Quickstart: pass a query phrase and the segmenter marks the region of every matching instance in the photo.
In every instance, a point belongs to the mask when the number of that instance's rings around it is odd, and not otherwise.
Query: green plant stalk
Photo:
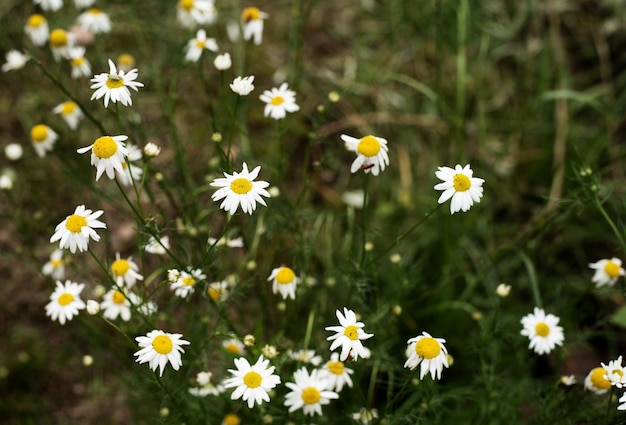
[[[518,253],[522,260],[526,268],[528,275],[530,286],[536,306],[540,308],[543,308],[536,274],[534,266],[529,256],[523,251],[519,251]]]
[[[305,336],[303,345],[303,349],[307,349],[309,344],[312,332],[313,325],[315,320],[316,312],[316,308],[312,308],[309,312],[307,323]]]
[[[595,205],[601,213],[607,223],[611,228],[621,245],[623,251],[626,253],[626,243],[621,233],[617,227],[615,223],[608,214],[599,199],[596,193],[594,191],[593,200]]]

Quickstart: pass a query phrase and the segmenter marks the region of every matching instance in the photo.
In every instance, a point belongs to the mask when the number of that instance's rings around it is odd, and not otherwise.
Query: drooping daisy
[[[137,264],[129,257],[125,259],[121,258],[119,253],[116,253],[116,260],[111,265],[111,269],[113,276],[117,283],[117,285],[121,287],[132,288],[135,284],[137,280],[143,280],[143,276],[138,272],[139,268]]]
[[[282,381],[278,375],[273,374],[275,367],[269,365],[269,360],[267,360],[261,355],[255,364],[251,366],[249,362],[243,357],[234,360],[237,370],[231,369],[227,370],[234,376],[223,381],[224,388],[236,388],[231,395],[231,399],[234,400],[241,398],[245,403],[246,400],[249,408],[254,407],[255,403],[260,405],[263,401],[270,402],[268,392],[277,386]]]
[[[30,57],[17,50],[10,50],[5,54],[6,63],[2,65],[2,71],[7,72],[13,70],[17,70],[23,68],[28,61]]]
[[[160,368],[160,376],[162,376],[165,366],[169,362],[174,370],[178,371],[182,364],[181,353],[184,353],[182,346],[190,344],[190,342],[182,339],[183,334],[175,334],[167,333],[161,330],[155,330],[148,332],[147,336],[140,336],[135,338],[138,344],[141,349],[133,354],[137,357],[136,361],[140,364],[148,362],[151,369],[156,372],[157,367]]]
[[[110,99],[114,104],[119,101],[125,106],[133,105],[129,87],[138,92],[138,87],[144,87],[143,83],[135,81],[138,76],[137,68],[126,72],[122,70],[117,70],[115,65],[111,59],[108,60],[109,68],[109,73],[102,73],[94,76],[90,81],[94,83],[89,88],[97,90],[91,95],[91,100],[98,99],[104,97],[104,106],[107,107]]]
[[[335,352],[331,354],[331,358],[330,359],[321,370],[323,371],[328,382],[328,389],[333,391],[340,392],[345,384],[352,388],[353,384],[350,375],[353,374],[353,370],[345,366],[344,362],[339,360],[339,354]]]
[[[592,282],[596,283],[596,287],[609,286],[614,286],[620,276],[626,275],[626,271],[622,267],[622,261],[619,259],[614,257],[610,259],[603,259],[593,263],[589,263],[589,267],[595,270],[594,276],[592,278]]]
[[[608,365],[601,363],[601,365],[605,372],[604,378],[608,380],[614,387],[621,388],[626,386],[626,369],[622,365],[622,357],[621,355],[615,360],[610,361]]]
[[[362,329],[365,323],[357,321],[355,312],[344,307],[343,315],[340,310],[336,310],[336,315],[340,323],[340,326],[329,326],[324,329],[336,333],[327,338],[328,341],[333,341],[329,349],[333,352],[336,348],[341,347],[340,361],[344,361],[349,357],[356,361],[359,356],[367,359],[370,355],[370,351],[362,345],[361,341],[371,338],[374,334],[368,334]]]
[[[315,350],[307,350],[304,349],[300,350],[288,350],[287,355],[290,359],[295,360],[301,363],[305,363],[305,364],[309,363],[316,367],[319,366],[322,360],[321,356],[315,354]]]
[[[558,325],[560,319],[552,314],[545,314],[543,309],[535,307],[534,312],[523,317],[521,321],[523,328],[520,334],[528,337],[530,339],[529,348],[534,350],[538,355],[546,354],[553,350],[556,345],[562,345],[564,340],[563,328]]]
[[[151,236],[149,240],[146,244],[144,248],[145,252],[158,255],[165,255],[170,247],[169,240],[169,236],[163,236],[157,240],[156,238]]]
[[[143,174],[143,169],[135,165],[133,163],[142,158],[142,150],[135,145],[129,144],[125,146],[128,151],[127,161],[122,162],[123,173],[117,173],[116,175],[119,182],[125,186],[129,186],[133,184],[133,182],[140,182]]]
[[[90,62],[85,58],[85,48],[81,46],[74,46],[68,50],[68,58],[70,62],[71,68],[71,77],[75,79],[83,77],[88,77],[92,75]]]
[[[63,5],[63,0],[33,0],[34,5],[39,5],[43,10],[48,11],[54,11],[52,12],[59,10]]]
[[[38,124],[33,126],[31,130],[31,141],[36,152],[39,157],[45,157],[47,151],[53,151],[54,144],[58,138],[58,134],[46,125],[42,124]]]
[[[69,58],[69,49],[75,45],[75,38],[74,34],[68,32],[63,29],[58,28],[53,30],[50,34],[49,39],[49,44],[54,58],[57,62],[62,58]]]
[[[115,178],[115,172],[124,173],[124,169],[122,165],[128,152],[123,142],[128,139],[128,136],[122,135],[116,136],[104,136],[100,137],[91,145],[78,149],[77,152],[81,154],[91,150],[91,164],[97,167],[96,177],[96,182],[105,171],[110,180]]]
[[[263,94],[260,96],[260,100],[266,103],[264,110],[264,116],[269,116],[276,120],[285,118],[287,112],[291,113],[299,110],[299,106],[295,103],[295,92],[288,89],[288,83],[283,83],[279,88],[274,87],[270,90],[265,90]]]
[[[483,193],[483,187],[484,179],[473,177],[473,172],[469,164],[462,168],[460,164],[457,164],[454,169],[447,167],[439,167],[436,173],[436,177],[444,181],[434,186],[434,190],[442,190],[443,192],[438,199],[438,203],[442,204],[451,198],[450,209],[451,214],[460,211],[466,212],[470,209],[474,202],[479,203]]]
[[[280,267],[272,270],[271,274],[267,280],[272,282],[272,288],[274,295],[279,291],[283,299],[290,297],[295,300],[295,293],[296,287],[299,282],[299,280],[292,269],[288,267]]]
[[[371,423],[379,417],[377,409],[369,409],[362,407],[359,411],[351,415],[352,419],[363,425],[367,425]]]
[[[207,291],[208,296],[215,302],[219,302],[223,301],[228,297],[229,293],[229,285],[227,281],[222,281],[218,282],[213,282],[209,284]]]
[[[60,240],[60,249],[69,248],[71,253],[75,253],[77,248],[80,252],[88,250],[88,243],[90,238],[97,242],[101,237],[96,233],[94,229],[101,228],[106,228],[106,224],[96,219],[103,214],[102,209],[94,212],[90,209],[86,209],[84,205],[77,206],[73,214],[68,216],[60,223],[55,227],[55,232],[50,239],[50,244]]]
[[[340,398],[336,392],[329,390],[329,385],[328,380],[323,377],[319,370],[315,369],[310,374],[305,367],[303,367],[294,372],[294,382],[289,382],[285,385],[291,390],[287,395],[284,403],[289,409],[289,413],[302,408],[305,415],[315,416],[315,414],[322,415],[322,406],[330,403],[330,400]]]
[[[80,295],[85,285],[77,283],[67,280],[64,284],[59,281],[56,282],[56,288],[50,297],[50,302],[45,306],[46,314],[54,321],[58,320],[61,325],[64,325],[66,321],[70,321],[73,317],[78,314],[80,310],[85,308],[85,303],[81,300]]]
[[[179,0],[177,10],[177,19],[182,26],[189,28],[194,27],[197,25],[211,24],[217,19],[217,11],[214,5],[214,0]]]
[[[241,20],[243,35],[244,40],[248,40],[253,39],[255,45],[259,45],[262,41],[263,29],[264,24],[262,20],[269,18],[269,15],[255,7],[247,7],[242,11]]]
[[[214,63],[215,68],[220,71],[223,71],[228,69],[232,66],[232,62],[230,54],[227,52],[216,56],[213,63]]]
[[[235,93],[241,96],[245,96],[252,92],[255,88],[253,82],[255,77],[253,76],[242,77],[238,76],[233,81],[230,85],[231,90]]]
[[[189,272],[181,271],[178,278],[175,282],[171,284],[170,289],[175,291],[175,295],[184,298],[194,293],[195,289],[195,285],[201,280],[205,279],[206,275],[202,273],[201,269],[194,269]]]
[[[235,338],[230,338],[222,342],[222,345],[227,352],[231,354],[238,355],[240,356],[245,354],[245,347],[243,343],[239,339]]]
[[[49,36],[49,27],[47,21],[43,15],[39,14],[33,14],[28,18],[27,23],[24,29],[26,33],[30,38],[33,44],[37,46],[41,46],[45,45],[48,40]]]
[[[112,320],[116,320],[119,315],[124,321],[129,321],[131,317],[131,303],[124,293],[118,289],[113,288],[104,295],[104,300],[100,305],[102,311],[103,317]]]
[[[77,128],[79,121],[83,119],[84,115],[81,110],[75,102],[71,101],[67,101],[60,104],[53,108],[52,112],[56,114],[60,114],[61,118],[66,122],[69,127],[73,130]]]
[[[363,170],[367,173],[371,172],[374,176],[378,175],[380,171],[384,171],[385,167],[389,164],[387,141],[386,139],[370,135],[358,139],[343,133],[340,137],[344,141],[346,149],[356,153],[357,157],[353,162],[351,166],[351,173],[355,173],[359,170]]]
[[[205,30],[201,29],[196,32],[196,37],[189,40],[186,46],[186,52],[185,61],[196,62],[201,58],[202,53],[205,49],[214,52],[218,52],[218,46],[214,38],[207,38]]]
[[[422,332],[422,334],[408,340],[407,343],[408,344],[406,353],[408,358],[404,365],[412,370],[416,368],[421,362],[420,380],[429,372],[433,380],[437,380],[441,379],[441,374],[444,367],[449,367],[447,359],[447,349],[444,344],[446,340],[441,338],[434,338],[426,332]]]
[[[588,390],[593,392],[596,394],[603,394],[607,392],[611,387],[611,382],[607,378],[607,373],[604,367],[599,366],[593,369],[589,372],[585,378],[584,383],[584,387]]]
[[[78,23],[80,27],[87,31],[91,32],[95,34],[102,33],[107,33],[111,31],[111,22],[109,16],[96,7],[92,7],[84,12],[78,16]]]
[[[252,214],[256,207],[257,202],[265,206],[267,205],[261,196],[270,197],[269,193],[265,190],[270,184],[264,181],[254,181],[258,176],[261,168],[259,165],[250,172],[245,161],[241,172],[235,172],[231,175],[224,172],[224,178],[217,178],[209,185],[220,188],[212,195],[212,200],[216,202],[224,199],[219,207],[233,215],[240,205],[244,213]]]
[[[63,259],[63,251],[60,249],[56,249],[51,253],[49,261],[45,263],[42,269],[42,273],[47,276],[51,276],[54,280],[62,280],[65,276],[65,263]]]

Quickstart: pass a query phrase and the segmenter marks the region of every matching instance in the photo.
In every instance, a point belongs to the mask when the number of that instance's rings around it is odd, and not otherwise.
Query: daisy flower
[[[103,317],[112,320],[116,320],[119,315],[124,321],[129,321],[131,317],[131,303],[124,293],[114,287],[104,295],[104,301],[99,305],[102,310]]]
[[[46,125],[42,124],[38,124],[33,126],[31,130],[31,141],[36,152],[39,157],[45,157],[46,152],[54,150],[53,149],[54,144],[58,138],[58,134]]]
[[[26,55],[17,50],[11,50],[6,53],[5,57],[6,59],[6,63],[2,65],[2,71],[7,72],[13,70],[18,70],[24,67],[30,57]]]
[[[206,275],[202,273],[201,269],[196,269],[189,272],[181,271],[178,278],[175,282],[171,284],[170,289],[175,291],[175,295],[184,298],[194,293],[195,289],[194,287],[198,281],[206,278]]]
[[[214,5],[214,0],[179,0],[177,10],[177,19],[182,26],[189,28],[198,25],[211,24],[217,19],[217,11]]]
[[[229,69],[232,65],[231,57],[229,53],[222,53],[224,54],[217,55],[214,60],[214,65],[217,70],[223,71]]]
[[[288,83],[283,83],[280,87],[269,90],[265,90],[264,93],[260,96],[260,100],[266,103],[264,110],[264,116],[269,116],[274,119],[278,120],[279,119],[285,118],[287,112],[291,113],[299,110],[299,106],[295,102],[295,92],[288,89]]]
[[[255,88],[253,82],[255,77],[253,76],[242,77],[238,76],[233,81],[230,85],[231,90],[235,93],[241,96],[245,96],[252,92]]]
[[[169,236],[163,236],[157,240],[156,238],[151,236],[150,238],[144,247],[144,250],[148,253],[159,255],[165,255],[170,247],[169,240]]]
[[[336,392],[329,390],[328,380],[323,377],[319,370],[313,370],[310,374],[305,367],[303,367],[294,372],[294,382],[285,383],[291,391],[286,395],[285,406],[289,407],[289,413],[302,408],[305,415],[315,416],[315,414],[322,415],[322,405],[329,404],[331,399],[338,399],[339,395]]]
[[[77,206],[73,214],[68,216],[60,223],[55,227],[55,232],[50,239],[50,244],[60,240],[60,249],[69,248],[71,252],[75,254],[77,247],[79,251],[86,251],[88,248],[88,243],[90,238],[97,242],[101,237],[96,233],[94,229],[99,228],[106,228],[106,224],[96,219],[103,214],[102,209],[94,212],[90,209],[86,209],[84,205]]]
[[[152,142],[148,142],[144,147],[143,150],[143,154],[147,157],[152,158],[156,157],[160,154],[161,150],[160,146]]]
[[[438,199],[438,203],[441,204],[452,198],[450,205],[450,210],[451,214],[462,210],[464,212],[468,211],[475,202],[479,203],[483,193],[483,187],[484,179],[473,177],[473,172],[468,164],[463,167],[458,163],[454,169],[447,167],[439,167],[436,173],[436,177],[444,181],[434,186],[434,190],[442,190],[443,192]]]
[[[208,395],[219,395],[224,391],[224,387],[221,385],[216,385],[211,382],[212,374],[211,372],[199,372],[196,376],[196,381],[199,387],[192,387],[188,389],[189,394],[199,397],[205,397]]]
[[[593,263],[589,263],[589,267],[595,270],[594,276],[592,278],[592,282],[596,283],[596,287],[609,286],[613,286],[617,281],[620,276],[626,275],[624,268],[622,268],[622,261],[614,256],[611,260],[603,259]]]
[[[619,388],[626,386],[626,369],[622,365],[622,357],[621,355],[615,360],[610,361],[608,365],[601,363],[601,365],[605,372],[604,378],[608,380],[611,384]]]
[[[339,360],[339,353],[332,353],[331,356],[330,361],[327,362],[322,370],[324,376],[328,381],[328,389],[338,392],[340,392],[345,384],[352,388],[353,384],[350,375],[353,374],[353,369],[347,368],[343,362]]]
[[[349,356],[356,361],[359,356],[367,359],[370,355],[370,351],[362,345],[361,341],[367,339],[371,338],[374,334],[367,334],[363,329],[364,323],[357,321],[355,312],[344,307],[343,315],[340,310],[336,310],[336,316],[340,322],[340,326],[329,326],[324,329],[336,333],[327,338],[328,341],[333,341],[329,349],[333,352],[336,348],[341,347],[340,361],[346,360]]]
[[[72,101],[67,101],[60,104],[53,108],[52,112],[56,114],[60,114],[61,117],[73,131],[76,129],[80,120],[82,120],[84,116],[83,113],[76,103]]]
[[[186,46],[186,53],[185,60],[192,62],[197,62],[205,49],[214,52],[218,52],[218,46],[214,38],[209,38],[207,39],[205,30],[201,29],[196,32],[196,37],[189,40]]]
[[[269,15],[255,7],[247,7],[242,11],[241,20],[244,40],[248,40],[253,39],[255,45],[259,45],[262,41],[263,27],[264,25],[263,20],[269,18]]]
[[[117,61],[117,69],[120,70],[127,72],[134,68],[135,66],[135,59],[131,54],[125,53],[123,53],[118,56]]]
[[[267,205],[261,196],[270,197],[269,193],[265,190],[270,184],[264,181],[254,181],[258,176],[261,168],[259,165],[250,172],[245,161],[241,173],[235,172],[231,175],[224,172],[224,178],[217,178],[209,185],[220,188],[211,196],[214,202],[224,199],[219,207],[233,215],[240,205],[244,213],[252,214],[256,207],[257,202],[265,206]]]
[[[184,353],[182,346],[190,344],[190,342],[182,339],[183,334],[172,334],[159,330],[154,330],[149,332],[146,336],[140,336],[135,338],[138,344],[141,349],[133,354],[137,357],[136,361],[140,364],[148,362],[151,369],[156,372],[157,367],[160,368],[160,376],[162,376],[165,367],[168,361],[176,372],[182,365],[182,359],[180,353]]]
[[[584,383],[584,387],[588,390],[593,392],[596,394],[604,394],[609,390],[611,386],[611,382],[607,378],[607,373],[604,367],[596,367],[589,372],[585,378]]]
[[[64,278],[65,274],[65,263],[63,260],[63,251],[60,249],[55,249],[51,254],[48,262],[45,263],[42,269],[42,273],[47,276],[51,276],[54,280],[60,280]]]
[[[131,288],[134,286],[137,280],[143,280],[143,276],[138,271],[139,269],[136,263],[132,260],[132,256],[125,259],[121,258],[119,253],[116,253],[116,260],[111,265],[112,274],[116,281],[118,286],[122,287]]]
[[[243,357],[234,360],[237,370],[231,369],[227,370],[234,376],[223,381],[224,388],[236,388],[231,395],[231,400],[241,399],[247,402],[249,408],[254,407],[255,403],[260,405],[263,401],[270,402],[268,392],[277,386],[282,381],[278,375],[273,374],[275,367],[269,365],[269,360],[264,359],[262,354],[253,366]]]
[[[132,99],[130,94],[129,87],[138,92],[138,87],[144,87],[143,83],[135,81],[138,76],[137,68],[126,72],[122,70],[117,70],[115,65],[111,59],[108,60],[109,68],[109,73],[102,73],[94,76],[90,81],[94,83],[89,88],[97,90],[91,95],[91,100],[98,99],[104,97],[104,106],[107,107],[110,99],[114,104],[119,101],[125,106],[132,106]]]
[[[124,169],[122,165],[125,161],[125,157],[129,154],[123,142],[129,138],[123,134],[116,136],[104,136],[100,137],[91,145],[78,149],[77,152],[81,154],[91,150],[91,164],[97,167],[96,177],[96,182],[105,171],[110,180],[115,178],[115,172],[124,173]]]
[[[85,57],[85,48],[81,46],[71,47],[68,51],[68,58],[70,62],[71,68],[71,77],[75,79],[83,77],[88,77],[92,75],[91,68],[89,61]]]
[[[118,180],[122,185],[127,186],[132,185],[134,181],[140,182],[143,174],[143,169],[133,164],[133,163],[142,158],[142,152],[140,148],[132,144],[128,144],[124,147],[128,150],[127,161],[122,162],[123,173],[117,173],[116,175]]]
[[[363,425],[367,425],[371,423],[379,417],[377,409],[368,409],[363,407],[357,412],[352,414],[351,416],[353,420]]]
[[[74,0],[75,7],[80,9],[89,7],[96,1],[94,0]]]
[[[280,267],[272,270],[271,274],[267,280],[272,282],[272,288],[274,295],[279,291],[283,299],[290,297],[295,300],[295,293],[296,287],[299,282],[299,280],[291,268],[287,267]]]
[[[49,10],[54,12],[55,11],[59,10],[63,5],[63,0],[33,0],[34,5],[39,5],[43,10],[47,11]]]
[[[50,297],[50,302],[45,306],[46,314],[54,321],[58,320],[61,325],[64,325],[66,321],[70,321],[73,317],[78,314],[80,310],[85,308],[85,304],[80,298],[80,294],[86,285],[77,283],[67,280],[64,284],[59,281],[56,282],[56,288]]]
[[[348,135],[343,134],[339,137],[344,141],[346,149],[356,153],[357,157],[353,162],[351,166],[351,173],[355,173],[359,170],[363,170],[367,173],[371,172],[374,176],[378,175],[380,171],[384,171],[385,168],[389,163],[387,140],[382,138],[370,135],[358,139]]]
[[[289,350],[287,351],[287,355],[290,359],[295,360],[302,363],[309,363],[316,367],[319,366],[322,360],[321,356],[315,354],[314,350],[306,350],[302,349],[297,351]]]
[[[238,339],[232,338],[222,342],[223,347],[228,353],[236,355],[240,355],[240,356],[245,354],[245,347],[243,343]]]
[[[41,46],[45,45],[48,40],[49,36],[49,27],[47,21],[43,15],[39,14],[34,14],[29,17],[25,26],[24,30],[31,40],[33,44],[37,46]]]
[[[98,8],[92,7],[78,16],[78,23],[80,27],[87,31],[91,32],[95,34],[102,33],[107,33],[111,31],[111,22],[109,16]]]
[[[244,247],[243,237],[231,238],[223,236],[218,240],[216,238],[210,237],[208,239],[208,245],[213,246],[225,246],[229,248],[240,248]]]
[[[408,340],[406,353],[408,358],[404,365],[412,370],[416,368],[421,362],[420,377],[421,380],[429,371],[433,380],[437,380],[441,379],[441,374],[444,366],[449,367],[447,356],[448,352],[444,344],[446,340],[441,338],[434,338],[426,332],[422,332],[422,334]]]
[[[58,28],[53,30],[50,34],[49,39],[49,44],[54,58],[57,62],[62,58],[69,58],[69,49],[75,45],[75,36],[71,33],[68,32],[63,29]]]
[[[523,317],[521,321],[523,328],[520,334],[528,337],[530,339],[529,348],[534,349],[537,354],[546,354],[553,350],[556,345],[562,345],[564,340],[563,328],[558,325],[560,319],[552,314],[545,314],[543,309],[535,307],[534,312]]]
[[[219,302],[223,301],[228,297],[229,293],[229,285],[227,281],[222,281],[218,282],[214,282],[209,284],[207,291],[208,296],[215,302]]]

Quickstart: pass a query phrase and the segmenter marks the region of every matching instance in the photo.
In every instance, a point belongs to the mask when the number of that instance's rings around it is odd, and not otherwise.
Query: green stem
[[[594,193],[593,198],[595,204],[598,209],[601,213],[604,218],[611,228],[618,239],[622,247],[622,249],[626,254],[626,243],[621,233],[614,222],[608,214],[599,199],[596,193]]]
[[[529,256],[523,251],[518,252],[527,270],[529,280],[531,289],[536,307],[543,308],[541,299],[540,294],[538,282],[534,266]]]

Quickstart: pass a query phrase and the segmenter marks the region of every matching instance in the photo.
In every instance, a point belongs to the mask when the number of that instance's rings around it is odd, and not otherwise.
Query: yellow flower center
[[[115,304],[122,304],[125,302],[126,298],[123,293],[117,290],[113,293],[112,299]]]
[[[550,332],[550,328],[546,323],[542,322],[539,322],[535,327],[536,334],[542,337],[544,337],[548,336]]]
[[[291,268],[286,267],[282,267],[278,272],[275,278],[276,282],[280,284],[289,284],[293,282],[295,278],[295,275]]]
[[[210,298],[214,301],[218,301],[220,298],[221,290],[218,289],[210,286],[207,292]]]
[[[89,9],[88,12],[89,13],[93,15],[97,15],[101,14],[101,13],[100,9],[94,7]]]
[[[608,261],[605,266],[604,269],[605,273],[611,277],[611,278],[615,278],[619,276],[619,273],[621,268],[619,265],[612,261]]]
[[[441,350],[441,346],[434,338],[428,337],[424,337],[417,342],[415,346],[415,351],[418,356],[427,359],[431,359],[436,357],[440,354]]]
[[[31,139],[36,142],[43,142],[48,136],[48,130],[46,126],[42,124],[39,124],[34,126],[31,130]]]
[[[260,374],[254,371],[250,371],[243,377],[243,381],[246,386],[250,388],[256,388],[260,386],[262,382],[262,378]]]
[[[360,139],[357,147],[357,151],[361,154],[367,157],[371,157],[375,156],[379,153],[381,146],[379,142],[375,137],[369,135]]]
[[[456,192],[463,192],[468,190],[471,186],[471,182],[469,178],[463,174],[456,174],[453,178],[453,186]]]
[[[232,414],[227,414],[224,418],[222,422],[223,425],[239,425],[240,423],[240,418],[235,414],[230,413]]]
[[[32,28],[37,28],[44,24],[45,24],[46,20],[45,20],[44,16],[43,16],[39,14],[34,14],[30,16],[28,20],[27,25]]]
[[[73,233],[80,233],[82,228],[88,224],[86,218],[80,215],[73,214],[67,218],[65,228]]]
[[[75,103],[71,101],[67,101],[62,104],[62,108],[61,113],[64,115],[68,115],[74,112],[77,106],[76,103]]]
[[[53,268],[57,268],[62,266],[63,264],[63,260],[61,259],[57,259],[55,260],[51,260],[51,262],[50,262],[53,267]]]
[[[112,137],[108,136],[104,136],[97,139],[94,143],[92,150],[95,156],[101,159],[108,159],[116,153],[118,148],[117,144]]]
[[[195,46],[201,49],[205,48],[206,42],[201,40],[196,40]]]
[[[83,57],[78,57],[76,58],[72,58],[70,62],[73,67],[78,67],[84,64],[85,60],[85,58]]]
[[[193,286],[196,282],[196,281],[193,277],[189,276],[187,276],[183,278],[182,281],[185,286]]]
[[[121,54],[118,58],[117,60],[119,65],[125,67],[131,67],[134,65],[135,61],[133,56],[129,54]]]
[[[65,306],[71,303],[74,299],[73,295],[69,293],[64,293],[58,297],[58,304],[62,306]]]
[[[318,403],[321,397],[319,390],[314,387],[306,387],[302,392],[302,393],[301,397],[305,404],[314,404]]]
[[[346,336],[352,340],[357,340],[358,338],[358,327],[353,325],[352,325],[345,327],[344,334]]]
[[[248,193],[252,188],[252,183],[250,180],[243,178],[238,178],[232,181],[230,186],[231,190],[237,194],[241,194],[240,195]]]
[[[110,89],[116,89],[122,87],[124,84],[124,79],[117,75],[109,74],[109,76],[106,81],[106,86]]]
[[[164,335],[159,335],[153,339],[152,344],[153,347],[156,352],[163,355],[170,353],[172,351],[173,345],[172,340],[168,336]]]
[[[274,96],[270,101],[271,104],[275,106],[278,106],[284,103],[284,98],[280,96]]]
[[[611,382],[603,377],[607,374],[603,367],[595,367],[591,373],[590,380],[594,387],[601,389],[607,389],[611,387]]]
[[[235,342],[231,342],[227,344],[224,347],[226,351],[232,354],[239,354],[240,350],[239,351],[239,347]]]
[[[192,9],[194,5],[194,1],[192,0],[180,0],[179,3],[179,7],[188,11]]]
[[[113,272],[116,276],[124,276],[128,271],[131,267],[129,262],[124,259],[121,259],[114,261],[111,266],[111,268]]]
[[[68,44],[68,37],[66,31],[62,29],[54,29],[50,34],[50,42],[51,46],[56,47],[62,47]]]
[[[254,7],[247,7],[242,11],[241,20],[247,23],[251,21],[260,19],[260,11],[258,8]]]
[[[343,362],[339,361],[329,361],[327,364],[327,369],[332,373],[336,375],[342,375],[344,372],[344,366]]]

